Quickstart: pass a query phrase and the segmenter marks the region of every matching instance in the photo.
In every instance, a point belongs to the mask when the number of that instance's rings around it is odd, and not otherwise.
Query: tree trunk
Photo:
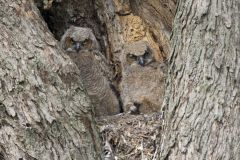
[[[172,54],[169,59],[170,64],[169,68],[166,92],[164,103],[164,108],[166,112],[166,126],[163,138],[164,142],[162,146],[161,159],[170,159],[174,160],[181,159],[204,159],[209,160],[228,159],[235,160],[240,159],[240,96],[240,55],[240,4],[239,0],[224,1],[212,0],[210,1],[206,0],[200,1],[186,0],[184,1],[179,1],[179,4],[173,27],[172,48]]]
[[[76,66],[70,60],[68,56],[64,55],[53,36],[49,31],[42,18],[40,18],[39,13],[33,1],[19,0],[1,0],[0,3],[0,92],[0,159],[12,160],[16,160],[44,159],[48,160],[67,159],[91,160],[101,159],[101,155],[100,143],[94,120],[92,116],[92,106],[89,99],[84,90],[80,81],[79,72]]]

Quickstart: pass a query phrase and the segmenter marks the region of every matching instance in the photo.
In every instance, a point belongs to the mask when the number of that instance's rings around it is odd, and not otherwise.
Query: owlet
[[[87,28],[77,27],[71,26],[65,33],[62,37],[61,42],[61,46],[77,66],[79,68],[80,72],[81,79],[94,106],[95,106],[95,110],[96,116],[111,115],[116,114],[120,112],[119,102],[115,94],[111,88],[110,83],[106,77],[108,73],[108,68],[105,57],[101,54],[99,45],[91,29]]]

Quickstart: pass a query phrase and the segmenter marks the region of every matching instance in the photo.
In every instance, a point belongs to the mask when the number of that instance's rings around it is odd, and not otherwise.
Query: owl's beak
[[[77,52],[79,52],[82,48],[82,47],[80,42],[76,42],[74,47]]]
[[[145,64],[145,61],[143,57],[141,56],[139,57],[138,57],[137,61],[138,59],[138,64],[142,66],[143,68]]]

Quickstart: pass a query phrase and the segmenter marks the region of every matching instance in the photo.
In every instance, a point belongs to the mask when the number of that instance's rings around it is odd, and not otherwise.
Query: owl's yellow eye
[[[92,41],[89,39],[87,39],[83,41],[82,44],[84,47],[84,48],[89,49],[93,48],[92,47]]]
[[[82,42],[82,45],[86,46],[88,44],[87,40],[86,40]]]
[[[66,46],[66,48],[70,48],[72,46],[74,42],[72,38],[71,37],[67,37],[65,42]]]

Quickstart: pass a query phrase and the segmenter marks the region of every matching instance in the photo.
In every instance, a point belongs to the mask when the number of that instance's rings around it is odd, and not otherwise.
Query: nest
[[[113,116],[102,117],[97,120],[98,125],[100,129],[101,136],[104,143],[103,146],[104,150],[105,160],[152,160],[156,159],[156,156],[159,150],[160,142],[160,136],[162,128],[162,117],[160,113],[152,113],[154,114],[147,115],[139,114],[141,115],[121,114]]]

